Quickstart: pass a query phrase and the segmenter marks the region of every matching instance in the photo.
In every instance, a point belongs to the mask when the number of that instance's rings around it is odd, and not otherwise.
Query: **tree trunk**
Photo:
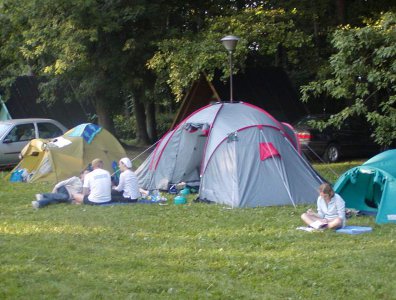
[[[136,120],[136,130],[137,140],[139,143],[150,144],[150,140],[146,129],[146,122],[145,109],[143,104],[138,100],[136,99],[139,97],[134,97],[134,112]]]
[[[344,25],[346,23],[345,14],[345,0],[336,0],[336,11],[338,24]]]
[[[130,118],[131,116],[131,112],[130,105],[131,107],[132,100],[128,99],[127,99],[124,104],[124,115],[126,118]]]
[[[313,31],[313,35],[315,40],[318,41],[319,31],[319,24],[318,19],[319,21],[318,11],[316,3],[316,0],[312,0],[310,1],[310,5],[312,8],[312,19]]]
[[[286,70],[287,68],[287,60],[286,53],[284,50],[283,46],[280,43],[277,47],[277,51],[275,57],[275,65],[276,67],[280,67]]]
[[[97,97],[95,102],[95,106],[97,117],[98,115],[98,125],[99,125],[106,129],[111,133],[114,134],[115,132],[114,125],[112,117],[112,115],[109,111],[109,109],[105,102],[101,97]]]
[[[152,143],[156,141],[158,138],[156,127],[156,115],[155,104],[151,102],[150,102],[146,104],[146,120],[147,130],[148,136]]]

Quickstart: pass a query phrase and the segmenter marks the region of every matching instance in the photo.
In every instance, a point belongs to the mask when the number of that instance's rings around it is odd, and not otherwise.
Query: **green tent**
[[[334,186],[334,190],[343,197],[346,203],[346,207],[372,213],[376,213],[376,223],[396,223],[396,149],[383,152],[370,159],[360,166],[351,169],[344,173],[337,181]]]
[[[6,106],[4,102],[2,100],[0,95],[0,121],[3,121],[11,119],[11,115],[10,115]]]

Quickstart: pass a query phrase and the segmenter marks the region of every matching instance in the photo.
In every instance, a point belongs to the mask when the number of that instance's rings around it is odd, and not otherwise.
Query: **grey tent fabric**
[[[265,111],[255,106],[243,102],[225,103],[219,102],[205,107],[195,112],[180,123],[176,128],[165,135],[152,153],[136,172],[141,186],[148,190],[158,189],[167,190],[170,185],[181,182],[189,184],[199,183],[199,198],[234,207],[249,207],[283,205],[295,205],[305,203],[315,203],[317,196],[317,188],[323,182],[320,177],[300,154],[297,140],[290,125],[280,123]]]

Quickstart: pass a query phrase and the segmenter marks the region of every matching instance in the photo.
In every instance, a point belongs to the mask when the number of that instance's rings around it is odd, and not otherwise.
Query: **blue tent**
[[[376,223],[396,223],[396,149],[383,152],[375,156],[364,163],[360,166],[352,168],[343,174],[337,181],[334,186],[334,190],[343,197],[346,203],[346,207],[368,212],[376,213]]]

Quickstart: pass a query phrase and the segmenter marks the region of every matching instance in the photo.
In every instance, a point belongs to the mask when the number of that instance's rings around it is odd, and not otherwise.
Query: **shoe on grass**
[[[42,194],[36,194],[35,196],[37,201],[39,201],[43,199],[43,198]]]
[[[39,209],[40,207],[39,202],[37,201],[32,201],[31,203],[33,208],[35,209]]]

